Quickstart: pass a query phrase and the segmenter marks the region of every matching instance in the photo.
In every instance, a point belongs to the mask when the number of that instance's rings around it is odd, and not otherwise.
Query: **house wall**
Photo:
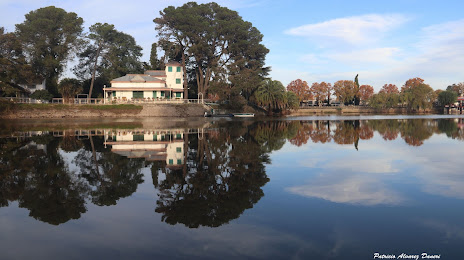
[[[156,91],[155,96],[153,95],[153,91],[149,90],[151,91],[143,91],[143,97],[146,98],[151,98],[153,97],[162,99],[169,95],[173,94],[172,95],[173,98],[176,98],[176,94],[174,92],[172,93],[171,94],[169,90],[162,91],[164,92],[164,96],[163,97],[161,91]],[[113,96],[112,92],[109,97],[112,99],[115,97],[119,99],[123,99],[124,97],[128,100],[132,99],[133,97],[133,91],[122,91],[112,90],[117,93]],[[181,97],[179,98],[183,98],[183,93],[181,93]]]
[[[45,90],[46,88],[45,80],[42,80],[44,81],[40,84],[20,84],[18,85],[30,91],[31,94],[38,90]]]
[[[166,84],[168,88],[179,89],[183,89],[183,70],[181,66],[179,66],[167,65],[165,69],[166,73]],[[176,83],[176,79],[180,79],[180,83]],[[171,67],[172,68],[172,72],[169,72],[169,68]],[[180,72],[177,72],[177,68],[180,68]]]

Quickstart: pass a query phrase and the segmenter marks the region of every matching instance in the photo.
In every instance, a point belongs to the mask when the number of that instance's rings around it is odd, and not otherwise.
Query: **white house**
[[[149,70],[142,74],[128,74],[122,77],[111,80],[111,87],[104,89],[106,99],[108,99],[119,102],[123,102],[133,100],[148,100],[173,99],[183,99],[183,81],[184,77],[182,65],[174,60],[166,64],[165,70]]]
[[[23,88],[31,94],[38,90],[45,90],[46,88],[46,86],[45,79],[40,82],[40,80],[30,83],[18,84],[19,86]]]

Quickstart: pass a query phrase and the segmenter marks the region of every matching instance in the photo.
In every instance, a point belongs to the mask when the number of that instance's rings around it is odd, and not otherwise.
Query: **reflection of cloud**
[[[358,160],[346,160],[335,163],[331,162],[333,165],[331,169],[340,171],[348,169],[351,169],[357,172],[366,173],[394,173],[399,171],[398,169],[394,168],[392,163],[392,159],[388,158],[372,158],[374,159]]]
[[[441,150],[432,150],[422,151],[422,152],[417,159],[408,163],[415,163],[424,168],[414,173],[414,175],[420,180],[422,190],[427,193],[440,195],[442,196],[454,198],[464,199],[464,171],[463,173],[460,157],[453,149],[445,149]],[[430,158],[427,162],[422,158]]]
[[[369,206],[381,204],[394,205],[401,204],[404,200],[401,195],[394,191],[389,189],[382,184],[381,179],[376,176],[360,174],[345,174],[333,173],[329,175],[323,175],[307,184],[288,188],[288,191],[302,196],[319,198],[338,203],[344,203],[357,204]]]
[[[300,147],[299,153],[303,152],[301,157],[294,158],[298,162],[299,167],[303,167],[311,172],[322,172],[323,175],[308,180],[310,184],[289,188],[291,192],[299,195],[326,199],[334,202],[372,205],[377,204],[393,204],[404,201],[399,196],[391,198],[393,200],[383,199],[392,191],[386,189],[384,182],[401,179],[406,183],[412,183],[425,193],[453,198],[464,199],[464,174],[462,170],[462,159],[456,151],[460,148],[461,142],[449,139],[444,136],[434,135],[419,149],[408,146],[399,140],[395,142],[384,142],[377,136],[368,141],[364,141],[359,144],[359,152],[353,152],[354,148],[349,146],[342,146],[331,143],[323,145],[312,144]],[[363,188],[377,187],[375,192],[363,190]],[[282,166],[292,168],[291,164]],[[391,189],[396,189],[392,184]]]
[[[446,240],[464,240],[464,227],[441,222],[439,221],[428,219],[430,220],[421,220],[420,223],[427,227],[438,231],[439,232],[444,234]]]

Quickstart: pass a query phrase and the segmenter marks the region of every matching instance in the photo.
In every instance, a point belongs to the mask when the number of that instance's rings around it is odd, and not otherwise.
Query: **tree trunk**
[[[186,63],[185,53],[182,46],[182,59],[183,73],[184,83],[183,81],[184,93],[184,99],[188,99],[188,84],[187,80]]]
[[[90,101],[92,94],[95,78],[96,71],[97,67],[98,60],[101,50],[103,46],[103,42],[100,42],[98,47],[94,64],[94,67],[92,73],[91,83],[88,97],[87,102],[88,103],[90,103]],[[104,96],[103,96],[104,98],[106,97]],[[104,94],[105,96],[105,93]]]

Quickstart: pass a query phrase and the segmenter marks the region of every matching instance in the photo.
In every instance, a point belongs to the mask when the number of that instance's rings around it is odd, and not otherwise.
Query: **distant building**
[[[149,70],[142,74],[128,74],[122,77],[111,80],[111,87],[104,89],[106,98],[114,101],[121,102],[129,101],[133,99],[153,100],[168,99],[183,99],[183,86],[184,72],[181,64],[177,62],[171,61],[166,64],[165,70]]]
[[[31,94],[38,90],[45,90],[46,88],[46,83],[45,79],[41,81],[39,80],[29,83],[18,84],[19,86],[23,88]]]

